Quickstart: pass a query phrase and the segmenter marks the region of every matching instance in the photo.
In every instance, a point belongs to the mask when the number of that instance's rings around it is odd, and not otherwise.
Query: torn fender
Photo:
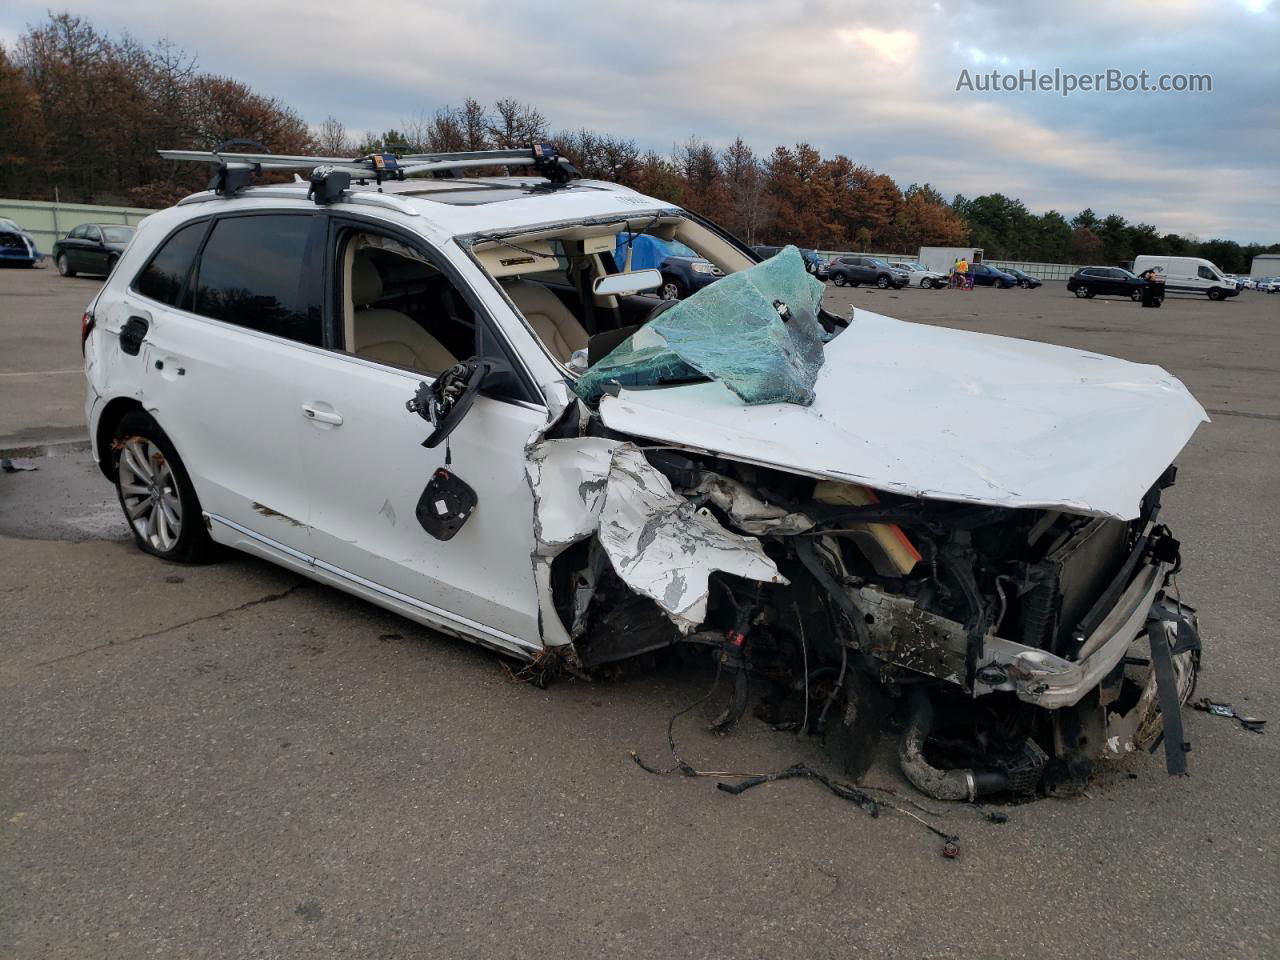
[[[1043,508],[1129,520],[1138,515],[1142,497],[1208,416],[1179,380],[1161,368],[1064,347],[901,321],[859,310],[848,328],[827,344],[811,407],[785,403],[748,406],[719,382],[640,390],[625,389],[600,401],[600,415],[609,429],[819,478],[856,483],[909,496],[1009,507]]]
[[[535,572],[548,593],[550,560],[572,544],[595,535],[617,575],[632,591],[654,600],[683,633],[693,632],[706,618],[710,574],[717,571],[767,583],[786,582],[757,539],[728,531],[709,513],[675,492],[666,477],[649,463],[635,444],[598,438],[573,438],[539,441],[528,449],[526,471],[535,501]]]

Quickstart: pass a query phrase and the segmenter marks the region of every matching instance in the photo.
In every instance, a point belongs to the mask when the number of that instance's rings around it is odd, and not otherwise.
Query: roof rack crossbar
[[[344,173],[360,180],[374,179],[380,185],[384,179],[404,180],[407,175],[419,173],[442,174],[456,170],[489,166],[532,166],[554,186],[562,186],[580,175],[573,165],[559,155],[552,143],[536,143],[527,148],[498,150],[416,154],[401,156],[385,152],[352,158],[234,152],[183,150],[158,150],[159,156],[169,160],[217,164],[219,170],[209,186],[220,195],[231,196],[247,184],[251,174],[267,170],[311,170],[313,183],[321,173]]]

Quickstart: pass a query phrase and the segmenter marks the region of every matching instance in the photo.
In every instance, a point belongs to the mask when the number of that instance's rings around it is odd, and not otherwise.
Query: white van
[[[1239,287],[1235,281],[1226,278],[1220,269],[1204,258],[1167,256],[1139,255],[1134,262],[1133,272],[1141,277],[1147,270],[1153,269],[1165,280],[1166,292],[1203,293],[1215,301],[1238,295]]]

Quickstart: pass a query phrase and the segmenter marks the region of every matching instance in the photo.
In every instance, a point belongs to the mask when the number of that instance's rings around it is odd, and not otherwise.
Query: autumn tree
[[[967,238],[968,226],[949,206],[938,191],[927,184],[912,184],[905,192],[894,225],[894,249],[910,251],[926,245],[950,246],[963,244]]]
[[[726,224],[731,230],[750,244],[758,243],[760,233],[766,222],[771,219],[772,208],[766,197],[766,176],[751,147],[746,144],[740,136],[720,156],[720,166],[725,180],[729,206]]]
[[[326,156],[345,157],[353,155],[354,151],[354,144],[344,124],[334,116],[329,115],[315,132],[314,137],[318,150]]]
[[[4,48],[0,45],[0,195],[20,196],[38,188],[40,178],[47,172],[46,161],[48,138],[38,96],[18,66],[11,62]]]
[[[544,115],[534,107],[510,98],[496,100],[486,128],[495,149],[513,149],[546,140],[548,123]]]
[[[684,206],[715,221],[726,219],[730,209],[730,198],[721,169],[719,156],[712,145],[698,137],[690,137],[686,143],[677,149],[675,163],[685,183]]]
[[[1084,264],[1097,263],[1102,251],[1102,243],[1092,230],[1084,226],[1076,226],[1073,230],[1068,249],[1068,255],[1071,263]]]

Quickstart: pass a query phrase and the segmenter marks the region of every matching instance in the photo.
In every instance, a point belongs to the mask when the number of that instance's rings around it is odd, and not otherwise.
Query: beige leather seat
[[[567,362],[574,351],[587,348],[589,336],[578,320],[557,296],[542,284],[525,280],[503,280],[504,289],[550,351],[560,362]]]
[[[394,364],[427,373],[439,373],[458,361],[448,349],[407,315],[398,311],[368,306],[382,295],[383,286],[381,275],[367,256],[357,253],[352,263],[351,295],[354,307],[352,352],[377,361]]]

